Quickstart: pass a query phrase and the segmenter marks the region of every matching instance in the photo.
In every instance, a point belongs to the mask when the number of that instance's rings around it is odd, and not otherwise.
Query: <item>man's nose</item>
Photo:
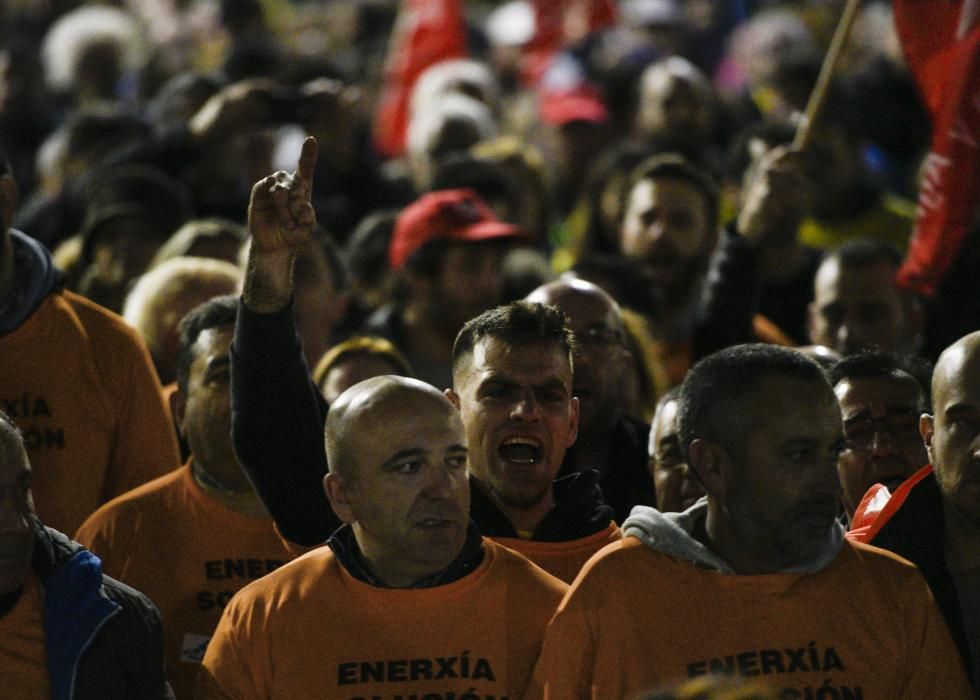
[[[541,407],[533,391],[528,390],[522,392],[513,406],[511,412],[511,417],[515,419],[529,421],[539,420],[541,417]]]

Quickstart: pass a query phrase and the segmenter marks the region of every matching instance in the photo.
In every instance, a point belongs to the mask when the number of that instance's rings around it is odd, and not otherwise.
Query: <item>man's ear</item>
[[[924,412],[920,417],[919,424],[919,432],[925,444],[930,461],[930,463],[934,463],[932,443],[934,435],[934,416]]]
[[[444,390],[444,394],[447,398],[456,408],[458,411],[460,408],[460,397],[452,388],[448,388]]]
[[[727,454],[718,444],[705,439],[697,438],[691,442],[688,451],[688,467],[702,485],[706,493],[722,499],[724,498],[725,484],[725,476],[729,466],[729,459]]]
[[[336,473],[330,472],[324,476],[323,483],[326,496],[333,510],[340,520],[345,523],[350,524],[354,523],[356,520],[352,503],[350,502],[348,490],[343,478]]]
[[[570,400],[570,430],[568,439],[566,443],[566,449],[572,447],[577,438],[577,434],[580,410],[580,402],[578,398],[573,396]]]
[[[186,414],[186,396],[178,389],[170,394],[169,399],[169,403],[174,425],[177,429],[180,436],[186,440],[186,431],[184,425]]]

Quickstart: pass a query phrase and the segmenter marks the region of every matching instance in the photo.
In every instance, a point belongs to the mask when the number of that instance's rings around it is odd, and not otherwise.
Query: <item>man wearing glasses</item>
[[[840,404],[844,422],[845,448],[838,461],[838,470],[841,482],[841,498],[849,523],[862,498],[874,484],[884,484],[892,493],[903,481],[929,462],[926,449],[919,432],[919,416],[929,410],[929,385],[931,369],[926,362],[884,353],[855,354],[837,363],[831,371],[831,382]]]

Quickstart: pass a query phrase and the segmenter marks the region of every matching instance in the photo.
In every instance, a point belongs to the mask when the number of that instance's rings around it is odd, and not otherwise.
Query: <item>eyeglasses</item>
[[[583,331],[575,333],[575,337],[579,346],[584,349],[588,348],[593,349],[607,349],[615,345],[621,345],[624,340],[624,334],[617,330],[603,326],[591,326]]]
[[[845,424],[845,448],[855,452],[869,452],[873,447],[876,435],[882,436],[887,434],[894,443],[908,444],[921,439],[919,431],[919,411],[910,410],[892,413],[878,418],[864,418]]]

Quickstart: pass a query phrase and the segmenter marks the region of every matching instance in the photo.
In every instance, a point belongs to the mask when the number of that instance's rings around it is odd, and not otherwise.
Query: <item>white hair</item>
[[[469,95],[486,105],[492,112],[498,108],[500,89],[496,79],[488,66],[481,62],[469,59],[450,59],[435,64],[426,69],[418,78],[412,90],[410,105],[410,115],[414,116],[429,109],[432,104],[448,94],[465,93],[464,88],[473,89],[479,96]]]
[[[467,95],[449,93],[427,105],[426,109],[414,114],[409,124],[407,140],[409,154],[413,157],[426,157],[443,128],[451,121],[463,121],[473,126],[481,141],[493,138],[497,135],[498,127],[490,109],[483,103]]]
[[[240,292],[242,281],[241,270],[227,261],[198,257],[184,256],[168,259],[141,276],[126,297],[123,309],[123,318],[141,334],[155,362],[160,362],[160,356],[168,334],[173,334],[183,314],[212,297],[216,287],[225,287],[218,293],[235,294]],[[180,297],[194,289],[198,290],[197,298],[189,299]],[[190,308],[181,308],[177,314],[178,303],[191,304]]]
[[[118,45],[124,70],[137,70],[145,63],[146,50],[140,25],[130,13],[115,7],[98,5],[86,5],[65,14],[50,27],[44,39],[41,53],[47,82],[50,88],[59,92],[70,90],[77,80],[78,63],[87,48],[95,43],[109,41]]]

